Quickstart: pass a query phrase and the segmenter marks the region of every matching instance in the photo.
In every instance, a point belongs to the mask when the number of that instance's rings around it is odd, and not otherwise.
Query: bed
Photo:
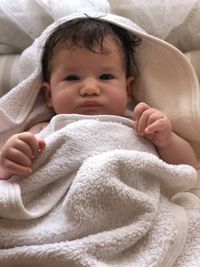
[[[185,165],[171,166],[160,160],[152,147],[143,143],[135,136],[132,143],[123,142],[118,144],[119,135],[126,140],[134,134],[130,130],[130,120],[119,120],[113,117],[110,123],[107,117],[98,117],[93,120],[80,116],[69,117],[58,115],[41,137],[47,137],[47,146],[45,154],[34,166],[34,172],[30,177],[19,182],[18,178],[14,179],[12,184],[6,181],[0,181],[0,263],[1,267],[46,266],[127,266],[187,267],[200,265],[200,182],[199,171]],[[5,109],[4,100],[9,92],[27,77],[31,68],[29,58],[30,54],[26,54],[26,66],[20,69],[21,54],[38,38],[45,28],[55,21],[78,10],[87,13],[91,8],[99,12],[118,14],[131,19],[147,32],[174,45],[184,54],[192,74],[191,91],[174,92],[174,97],[177,103],[183,103],[175,114],[171,106],[164,106],[160,99],[167,97],[167,91],[157,95],[153,99],[145,99],[142,91],[136,93],[136,97],[166,112],[173,120],[173,127],[180,135],[189,141],[200,160],[199,125],[200,38],[199,25],[200,0],[159,1],[129,0],[94,0],[59,1],[53,0],[22,0],[18,1],[0,0],[0,108]],[[1,146],[7,138],[2,129],[7,127],[6,119],[1,125]],[[45,110],[39,110],[35,117],[46,116]],[[105,129],[111,134],[105,137],[103,133]],[[23,117],[23,110],[20,106],[20,114],[19,118]],[[90,154],[94,147],[98,153]],[[138,146],[137,151],[132,152],[132,148]],[[47,168],[47,161],[51,163],[51,167]],[[118,133],[113,138],[112,131]],[[101,150],[109,144],[109,149]],[[59,179],[54,180],[59,172]],[[90,140],[89,146],[85,140]],[[21,91],[22,97],[27,98]],[[62,129],[63,124],[68,126]],[[66,171],[66,165],[70,171]],[[42,177],[48,177],[47,181]]]

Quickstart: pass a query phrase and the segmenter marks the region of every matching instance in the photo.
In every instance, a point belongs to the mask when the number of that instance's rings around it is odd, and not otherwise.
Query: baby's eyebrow
[[[114,71],[119,72],[126,71],[122,68],[118,68],[114,66],[105,66],[107,67],[102,67],[102,70],[106,72],[113,72]]]

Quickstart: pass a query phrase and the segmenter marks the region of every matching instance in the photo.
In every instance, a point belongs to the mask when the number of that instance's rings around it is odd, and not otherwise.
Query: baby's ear
[[[42,82],[41,87],[41,91],[43,91],[44,98],[46,103],[48,107],[52,107],[53,106],[52,104],[51,89],[50,84],[47,82]]]
[[[130,76],[126,78],[126,82],[127,94],[130,101],[132,94],[133,87],[134,79],[134,77],[133,76]]]

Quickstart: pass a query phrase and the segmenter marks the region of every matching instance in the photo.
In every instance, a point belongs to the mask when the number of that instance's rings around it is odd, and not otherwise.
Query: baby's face
[[[50,65],[51,72],[50,83],[44,83],[46,88],[46,99],[49,107],[53,107],[56,113],[59,114],[63,113],[66,114],[72,113],[88,115],[96,115],[103,114],[118,115],[122,116],[127,105],[129,93],[131,89],[132,77],[127,78],[126,76],[124,60],[124,56],[119,45],[110,36],[104,39],[103,45],[108,53],[94,53],[85,48],[74,47],[57,49]]]

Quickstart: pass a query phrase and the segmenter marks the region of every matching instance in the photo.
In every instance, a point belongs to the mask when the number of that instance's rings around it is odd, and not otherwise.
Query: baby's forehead
[[[50,61],[51,62],[53,62],[57,57],[70,58],[74,57],[74,61],[75,59],[76,61],[78,56],[87,55],[93,54],[102,57],[111,55],[121,59],[121,61],[124,61],[124,56],[123,50],[120,43],[113,38],[109,36],[106,36],[103,40],[101,44],[97,42],[94,42],[93,45],[92,45],[88,47],[81,43],[75,44],[66,44],[65,41],[58,43],[54,50],[53,55]]]
[[[126,69],[126,62],[125,57],[119,45],[116,41],[111,38],[105,38],[103,44],[103,48],[98,45],[100,44],[94,44],[94,46],[90,49],[83,47],[77,46],[74,45],[70,47],[66,47],[65,44],[61,42],[56,48],[54,55],[49,63],[49,72],[56,71],[60,68],[67,70],[74,71],[78,68],[79,70],[90,69],[91,65],[93,70],[107,69],[107,71],[111,71],[111,68],[119,69],[124,72]]]
[[[52,57],[49,62],[49,64],[55,59],[56,55],[63,50],[65,50],[73,52],[75,50],[80,52],[78,53],[85,53],[85,51],[90,51],[91,53],[103,55],[109,55],[113,53],[117,53],[121,58],[123,63],[126,64],[125,53],[122,45],[120,40],[115,36],[111,35],[105,35],[101,42],[94,40],[95,41],[89,45],[91,46],[86,45],[85,43],[80,41],[80,42],[75,43],[71,40],[67,40],[63,39],[59,41],[56,45],[53,50]]]
[[[87,40],[83,39],[80,39],[75,41],[71,38],[67,38],[67,37],[60,39],[53,48],[54,53],[55,52],[61,49],[73,48],[74,47],[81,48],[85,48],[94,52],[101,53],[101,52],[105,52],[111,48],[114,47],[122,52],[124,52],[123,46],[121,40],[114,34],[107,34],[100,39],[97,39],[95,38],[88,43]]]

